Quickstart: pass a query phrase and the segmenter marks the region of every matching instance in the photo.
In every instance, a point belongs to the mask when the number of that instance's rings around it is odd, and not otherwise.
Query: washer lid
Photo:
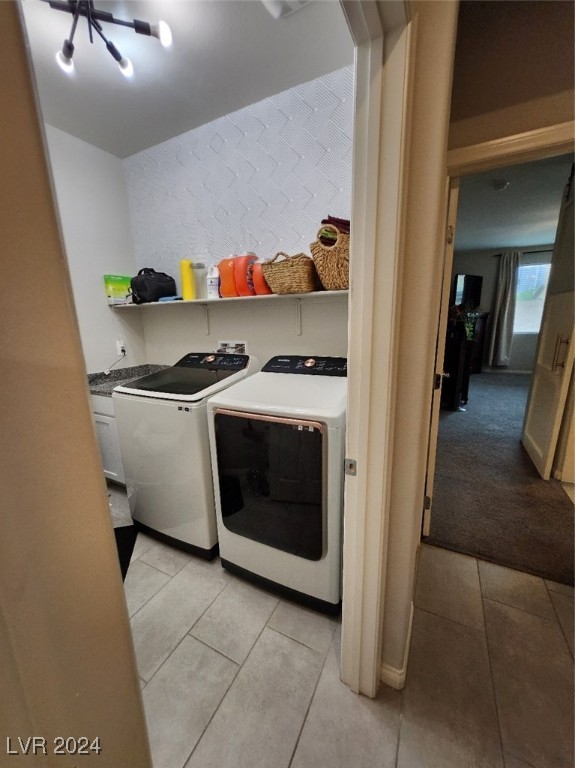
[[[129,394],[166,399],[180,399],[199,400],[244,377],[247,373],[250,362],[249,355],[208,353],[188,353],[173,366],[137,379],[114,389],[114,393]]]
[[[268,372],[259,372],[239,382],[210,398],[207,406],[211,410],[221,408],[239,411],[322,421],[332,427],[341,427],[345,422],[347,387],[346,377],[291,374],[278,375]]]

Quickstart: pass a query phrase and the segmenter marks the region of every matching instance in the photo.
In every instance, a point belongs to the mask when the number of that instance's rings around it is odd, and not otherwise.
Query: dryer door
[[[318,422],[275,417],[220,409],[215,409],[215,427],[219,492],[223,525],[233,533],[309,560],[320,560],[324,554],[327,535],[326,529],[325,490],[327,453],[326,426]]]

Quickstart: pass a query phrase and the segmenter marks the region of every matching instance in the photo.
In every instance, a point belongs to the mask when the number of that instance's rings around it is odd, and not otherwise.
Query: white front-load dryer
[[[208,403],[208,417],[220,555],[224,567],[235,573],[265,584],[299,600],[324,610],[337,610],[341,600],[341,570],[345,421],[347,389],[347,363],[345,358],[289,356],[278,356],[269,361],[260,372],[211,397]]]
[[[247,355],[206,352],[192,352],[184,356],[175,365],[115,388],[112,395],[131,513],[137,528],[171,544],[209,559],[217,554],[217,536],[206,411],[208,397],[241,380],[258,369],[256,359]]]

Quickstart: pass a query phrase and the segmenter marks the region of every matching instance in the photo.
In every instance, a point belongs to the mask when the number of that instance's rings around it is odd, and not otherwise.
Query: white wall
[[[170,273],[179,283],[179,260],[200,253],[207,264],[250,249],[262,258],[270,258],[279,250],[290,253],[309,252],[309,244],[315,239],[321,220],[328,214],[349,219],[351,206],[353,91],[353,67],[349,66],[276,95],[202,126],[124,160],[136,260],[139,267],[148,266]]]
[[[192,349],[215,349],[220,338],[247,338],[250,350],[264,361],[276,353],[347,354],[347,301],[326,302],[303,308],[302,335],[295,333],[295,304],[249,304],[249,310],[233,304],[224,311],[211,312],[212,332],[208,338],[202,328],[203,310],[190,307],[116,311],[107,306],[103,284],[104,273],[134,275],[139,267],[150,266],[173,275],[179,284],[179,259],[200,253],[208,264],[249,249],[268,259],[278,250],[309,252],[309,243],[314,240],[322,218],[329,214],[349,218],[351,202],[351,161],[353,98],[353,67],[346,67],[219,119],[123,161],[50,125],[45,126],[58,206],[88,372],[104,370],[116,359],[115,339],[123,338],[129,354],[116,368],[148,362],[171,363]]]
[[[249,353],[255,355],[262,365],[275,355],[290,354],[347,356],[347,293],[339,295],[301,299],[301,335],[298,334],[297,300],[286,298],[238,301],[214,300],[208,308],[209,330],[207,334],[205,309],[200,305],[186,304],[157,305],[119,310],[122,314],[141,313],[144,325],[147,357],[151,363],[172,364],[189,351],[215,351],[219,340],[247,341]]]
[[[452,282],[457,274],[470,274],[483,276],[482,294],[480,307],[481,311],[492,313],[496,292],[499,263],[498,255],[503,249],[489,249],[472,251],[456,252],[454,256]],[[534,365],[538,334],[514,334],[510,362],[507,371],[532,371]],[[553,244],[525,247],[525,251],[535,251],[540,249],[547,252],[522,254],[521,264],[539,264],[551,262]],[[488,364],[489,337],[492,316],[488,321],[484,365]],[[521,251],[521,247],[516,248]]]
[[[560,0],[548,2],[518,2],[508,1],[485,3],[460,2],[451,114],[449,148],[463,147],[573,120],[574,49],[573,6]]]
[[[117,367],[146,363],[141,320],[137,312],[120,314],[108,306],[104,289],[103,274],[134,275],[136,271],[129,219],[128,202],[121,160],[49,125],[45,125],[46,134],[61,226],[72,284],[87,372],[103,371],[117,358],[115,340],[121,338],[125,341],[127,352],[126,358]]]

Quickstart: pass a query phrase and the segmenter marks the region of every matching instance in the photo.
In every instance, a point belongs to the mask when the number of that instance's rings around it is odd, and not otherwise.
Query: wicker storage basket
[[[320,228],[316,241],[310,245],[312,255],[321,283],[326,290],[343,290],[349,288],[349,235],[341,232],[334,226],[330,224],[325,224]],[[338,237],[333,245],[324,245],[320,240],[320,232],[331,229]]]
[[[302,293],[311,292],[320,288],[313,260],[308,256],[302,253],[291,256],[279,251],[272,260],[262,263],[262,273],[272,292],[276,294]]]

